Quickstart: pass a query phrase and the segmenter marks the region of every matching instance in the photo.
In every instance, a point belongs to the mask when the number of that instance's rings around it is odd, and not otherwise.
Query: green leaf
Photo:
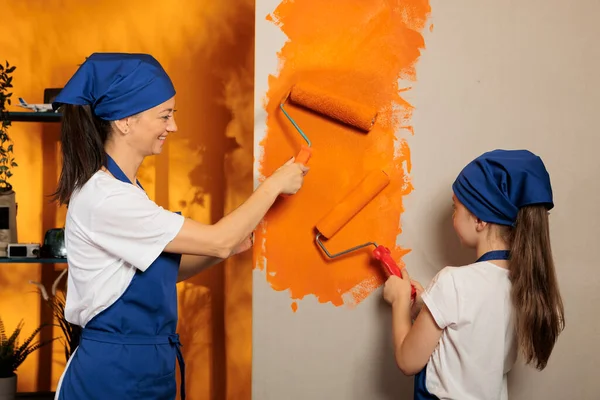
[[[13,144],[10,144],[7,149],[8,152],[12,152],[13,150]]]
[[[6,173],[7,177],[9,178],[13,176],[13,175],[9,169]]]
[[[18,164],[15,162],[11,162],[11,167],[18,167]]]

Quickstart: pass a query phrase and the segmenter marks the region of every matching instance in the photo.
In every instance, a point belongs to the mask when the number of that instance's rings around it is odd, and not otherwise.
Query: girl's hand
[[[389,276],[384,286],[383,297],[391,305],[405,303],[407,308],[411,306],[411,281],[406,269],[402,269],[402,278],[394,275]]]
[[[422,300],[421,295],[423,293],[424,289],[420,283],[415,280],[410,279],[411,283],[415,288],[416,292],[416,297],[411,307],[411,320],[415,320],[421,310],[421,309],[423,305],[424,304]]]
[[[295,163],[293,158],[277,169],[266,181],[272,182],[280,193],[281,194],[291,195],[296,193],[300,189],[303,184],[304,177],[309,170],[309,168],[299,163]]]

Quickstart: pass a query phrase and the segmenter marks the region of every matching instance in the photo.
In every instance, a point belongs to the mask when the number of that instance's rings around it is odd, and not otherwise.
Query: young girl
[[[405,375],[415,375],[415,399],[454,399],[467,400],[508,399],[506,375],[513,366],[520,350],[526,362],[541,370],[545,368],[559,334],[564,328],[564,310],[556,278],[550,243],[548,212],[553,206],[550,178],[541,159],[527,150],[494,150],[480,156],[466,166],[453,184],[454,228],[462,244],[477,251],[476,263],[460,267],[446,267],[437,274],[425,291],[414,281],[420,294],[415,304],[411,304],[411,282],[405,270],[402,278],[391,276],[385,284],[384,299],[392,305],[395,354],[397,364]],[[418,316],[411,327],[411,313]]]

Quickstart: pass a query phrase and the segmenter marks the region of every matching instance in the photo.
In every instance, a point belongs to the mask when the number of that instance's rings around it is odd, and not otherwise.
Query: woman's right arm
[[[253,231],[263,218],[280,194],[295,194],[302,186],[304,176],[309,169],[301,164],[295,163],[292,158],[262,183],[245,203],[213,225],[206,225],[190,219],[186,219],[181,229],[175,238],[166,246],[164,250],[171,253],[201,255],[223,258],[227,258],[233,254],[235,248],[241,244]]]

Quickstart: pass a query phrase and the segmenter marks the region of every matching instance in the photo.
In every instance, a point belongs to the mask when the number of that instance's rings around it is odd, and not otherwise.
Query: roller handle
[[[300,151],[296,157],[295,160],[296,163],[300,163],[304,165],[307,165],[309,160],[311,157],[312,153],[312,149],[306,145],[302,145]],[[286,194],[282,194],[281,197],[287,198],[291,196],[292,195]]]
[[[295,162],[300,163],[304,165],[307,165],[309,160],[311,157],[312,153],[312,149],[306,145],[302,145],[301,148],[300,152],[298,154],[295,159]]]
[[[388,272],[392,275],[402,277],[402,273],[399,267],[392,257],[389,249],[381,245],[379,245],[373,252],[373,256],[382,263]],[[411,283],[411,298],[413,302],[416,297],[416,291],[415,287]]]

